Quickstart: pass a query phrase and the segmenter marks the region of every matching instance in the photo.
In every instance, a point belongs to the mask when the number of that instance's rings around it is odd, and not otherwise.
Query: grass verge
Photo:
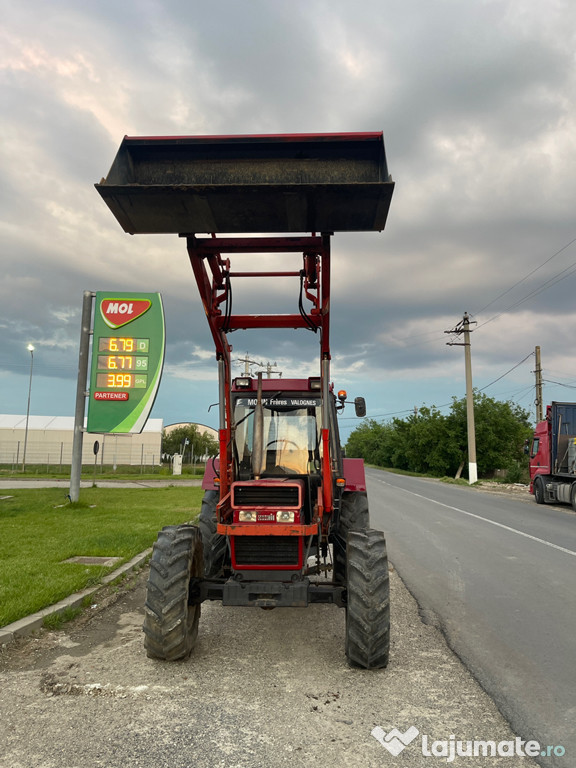
[[[82,613],[83,607],[78,607],[74,608],[70,607],[60,612],[49,615],[44,617],[43,622],[44,627],[51,630],[58,630],[66,623],[72,620]]]
[[[419,477],[435,479],[439,479],[438,476],[427,473],[423,473],[395,468],[387,467],[380,466],[371,464],[366,464],[366,466],[399,475],[414,477]]]
[[[99,583],[102,577],[153,544],[162,526],[195,520],[199,512],[203,491],[195,486],[139,489],[83,489],[79,503],[70,504],[61,489],[10,490],[10,497],[0,500],[0,627],[50,605],[77,591]],[[111,567],[91,566],[61,561],[80,555],[121,557],[122,561]]]
[[[166,480],[170,479],[179,480],[201,479],[204,475],[205,470],[204,465],[197,464],[193,466],[187,465],[183,466],[181,475],[173,475],[171,468],[166,465],[142,468],[138,466],[120,465],[115,469],[107,464],[103,467],[97,465],[95,473],[93,467],[83,464],[81,476],[82,481],[95,482],[97,483],[102,480],[131,481],[138,482],[148,480]],[[25,472],[10,465],[0,465],[0,480],[40,479],[69,479],[71,471],[70,465],[59,466],[55,465],[39,464],[41,465],[27,465]]]
[[[395,474],[413,477],[419,477],[437,480],[444,483],[466,486],[470,485],[466,478],[452,478],[446,476],[442,477],[428,473],[422,473],[394,468],[384,467],[369,464],[368,466],[376,469],[380,469]],[[480,480],[472,485],[481,486],[482,481]]]

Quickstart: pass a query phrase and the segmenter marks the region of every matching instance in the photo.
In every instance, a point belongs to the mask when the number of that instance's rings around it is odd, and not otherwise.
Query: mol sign
[[[155,399],[161,377],[165,347],[165,329],[163,308],[160,294],[122,293],[109,293],[97,292],[95,305],[87,431],[98,433],[140,433],[144,427]]]

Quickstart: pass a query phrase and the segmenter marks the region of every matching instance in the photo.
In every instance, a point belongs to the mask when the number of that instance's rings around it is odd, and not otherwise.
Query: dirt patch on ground
[[[493,481],[482,481],[475,487],[479,490],[497,493],[510,494],[524,496],[528,498],[532,496],[530,493],[530,486],[528,485],[517,483],[509,484]]]

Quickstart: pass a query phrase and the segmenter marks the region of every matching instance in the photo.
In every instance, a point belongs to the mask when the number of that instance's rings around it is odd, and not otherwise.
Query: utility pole
[[[477,483],[477,468],[474,413],[473,392],[471,358],[470,325],[469,315],[465,312],[463,320],[464,346],[465,352],[466,386],[467,410],[468,449],[469,467],[469,484]]]
[[[446,343],[450,346],[464,346],[465,355],[467,418],[468,454],[469,484],[477,483],[477,468],[474,413],[473,392],[471,358],[470,326],[473,321],[471,321],[467,312],[465,312],[462,320],[454,329],[444,332],[458,336],[463,335],[465,342],[452,342]]]
[[[253,360],[248,357],[248,352],[246,352],[245,358],[238,358],[237,362],[244,363],[244,376],[250,376],[250,365],[255,365],[262,366],[262,363]]]
[[[542,372],[540,350],[540,346],[535,346],[535,357],[536,363],[535,367],[536,387],[536,397],[535,401],[536,409],[536,421],[539,422],[543,420],[543,406],[542,383]]]
[[[270,362],[265,363],[253,360],[248,357],[248,351],[244,358],[238,358],[237,362],[244,363],[244,376],[251,376],[250,367],[252,364],[261,368],[266,368],[267,379],[270,379],[273,372],[279,374],[280,379],[282,375],[282,372],[277,370],[273,367],[277,365],[276,361],[272,363]]]
[[[282,375],[282,371],[278,371],[278,370],[273,368],[278,364],[275,362],[273,363],[267,362],[266,366],[267,378],[270,379],[272,373],[276,373],[279,374],[280,379]],[[263,367],[264,367],[262,363],[259,364]]]

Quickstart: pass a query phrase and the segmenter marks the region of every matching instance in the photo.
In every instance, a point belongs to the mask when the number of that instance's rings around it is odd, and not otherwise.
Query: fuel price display
[[[128,388],[146,388],[147,384],[147,376],[143,375],[135,375],[123,373],[118,374],[114,373],[97,373],[96,380],[96,384],[99,389],[102,388],[123,389]]]
[[[93,337],[90,398],[88,412],[87,432],[140,432],[145,424],[157,392],[163,365],[165,342],[164,316],[160,294],[144,294],[126,293],[121,296],[101,293],[97,293]],[[123,334],[124,327],[129,325],[129,335]],[[110,335],[120,330],[120,335]]]
[[[104,351],[126,353],[148,353],[149,349],[149,339],[139,339],[131,337],[104,337],[99,339],[98,348],[100,352]]]
[[[128,355],[113,355],[107,356],[99,355],[97,364],[98,370],[148,371],[148,357],[144,357]]]

